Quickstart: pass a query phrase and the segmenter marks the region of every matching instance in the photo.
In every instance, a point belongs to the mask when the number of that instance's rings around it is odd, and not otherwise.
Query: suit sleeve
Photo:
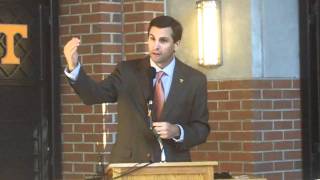
[[[116,67],[114,71],[105,79],[99,82],[97,82],[92,79],[84,72],[83,68],[80,69],[79,75],[77,80],[70,83],[70,84],[85,104],[89,105],[107,102],[116,102],[117,100],[119,87],[121,84],[121,63],[119,63]]]
[[[176,144],[178,149],[180,149],[184,150],[189,149],[194,146],[205,142],[210,131],[210,128],[208,122],[209,114],[208,116],[207,97],[207,81],[205,76],[203,75],[198,82],[200,82],[199,83],[196,90],[194,100],[192,104],[191,121],[185,124],[181,124],[184,130],[184,140],[182,143],[178,143]]]

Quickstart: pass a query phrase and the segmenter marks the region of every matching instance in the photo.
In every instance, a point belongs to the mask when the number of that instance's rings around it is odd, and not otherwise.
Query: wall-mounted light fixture
[[[198,60],[200,65],[209,66],[222,65],[221,52],[221,29],[220,10],[221,4],[220,0],[200,0],[196,2],[197,7],[198,25]]]

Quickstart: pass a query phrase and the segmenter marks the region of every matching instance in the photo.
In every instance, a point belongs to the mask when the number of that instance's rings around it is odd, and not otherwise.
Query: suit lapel
[[[136,91],[133,90],[135,89],[128,90],[131,92],[131,96],[130,96],[132,100],[135,104],[138,112],[145,118],[146,118],[147,112],[147,107],[146,103],[147,103],[146,99],[150,91],[149,88],[148,69],[150,65],[149,62],[148,58],[141,60],[142,61],[138,63],[135,69],[135,71],[136,77],[134,77],[135,79],[136,85],[137,83]],[[128,77],[131,78],[133,77]]]
[[[167,117],[172,109],[174,109],[175,105],[175,104],[180,97],[182,91],[185,87],[185,82],[184,84],[185,78],[185,74],[182,68],[182,66],[181,62],[177,59],[176,60],[176,65],[175,65],[173,77],[169,93],[167,99],[165,103],[164,108],[161,119],[168,119]]]

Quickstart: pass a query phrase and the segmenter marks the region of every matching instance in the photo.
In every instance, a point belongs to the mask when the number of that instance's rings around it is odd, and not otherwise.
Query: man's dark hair
[[[154,27],[162,28],[171,27],[172,31],[173,31],[172,35],[171,35],[174,41],[174,43],[180,40],[181,40],[182,34],[183,29],[181,23],[176,20],[173,18],[169,16],[159,16],[155,18],[149,23],[148,34],[149,35],[151,27],[156,26]]]

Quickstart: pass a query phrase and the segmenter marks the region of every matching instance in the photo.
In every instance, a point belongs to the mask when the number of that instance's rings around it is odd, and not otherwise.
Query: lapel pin
[[[184,81],[184,79],[179,79],[180,83],[183,83]]]

